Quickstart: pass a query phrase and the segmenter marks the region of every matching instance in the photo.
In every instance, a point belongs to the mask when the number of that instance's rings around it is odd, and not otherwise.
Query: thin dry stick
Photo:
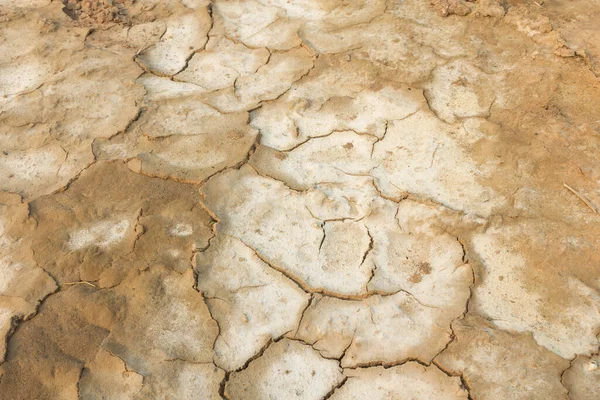
[[[576,190],[567,184],[563,183],[564,186],[581,200],[596,214],[598,214],[598,212],[596,208],[586,197],[581,194]]]
[[[136,53],[136,57],[137,56],[145,49],[147,44],[149,43],[150,39],[150,37],[148,37],[144,42],[141,47],[140,47]]]
[[[95,288],[96,288],[96,286],[90,282],[86,281],[79,281],[77,282],[67,282],[63,284],[68,285],[85,284],[86,284]]]
[[[147,45],[150,41],[155,33],[156,29],[154,29],[146,39],[142,45],[138,50],[136,53],[136,57],[137,56],[144,50],[145,50]],[[162,39],[162,34],[161,37]]]

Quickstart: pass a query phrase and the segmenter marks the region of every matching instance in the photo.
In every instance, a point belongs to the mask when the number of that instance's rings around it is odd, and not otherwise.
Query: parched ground
[[[600,399],[600,2],[596,0],[235,0],[0,0],[0,399],[309,399],[491,399]]]

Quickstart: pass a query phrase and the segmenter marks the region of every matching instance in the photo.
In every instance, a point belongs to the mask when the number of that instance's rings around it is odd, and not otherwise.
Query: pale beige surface
[[[0,0],[0,399],[430,399],[595,399],[599,397],[600,281],[600,4],[595,0],[498,1],[494,0],[212,0]]]

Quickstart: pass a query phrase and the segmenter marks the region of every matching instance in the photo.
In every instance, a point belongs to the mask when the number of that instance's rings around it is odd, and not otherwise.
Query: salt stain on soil
[[[522,3],[508,0],[365,1],[77,0],[0,0],[0,249],[0,398],[29,398],[384,399],[401,397],[465,399],[529,398],[594,399],[598,392],[598,358],[600,323],[600,232],[594,207],[600,206],[599,123],[600,7],[591,0]]]

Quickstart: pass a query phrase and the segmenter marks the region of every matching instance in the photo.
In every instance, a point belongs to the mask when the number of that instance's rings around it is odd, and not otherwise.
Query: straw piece
[[[581,200],[596,214],[598,214],[598,210],[597,209],[586,197],[581,194],[576,190],[567,184],[563,183],[564,186]]]
[[[98,286],[96,286],[90,282],[86,281],[80,281],[76,282],[67,282],[63,284],[67,285],[84,284],[86,284],[92,287],[96,288]]]

